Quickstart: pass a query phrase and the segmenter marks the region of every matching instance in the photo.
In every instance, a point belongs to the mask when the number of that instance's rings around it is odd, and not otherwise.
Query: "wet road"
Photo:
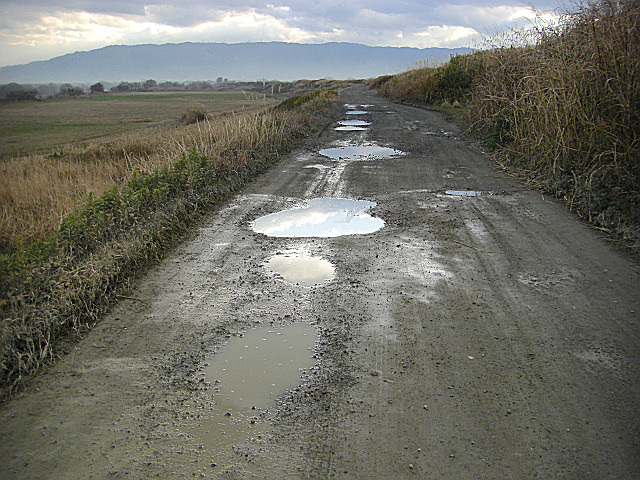
[[[5,478],[488,478],[640,479],[640,268],[558,205],[491,168],[487,157],[439,114],[390,103],[359,85],[341,93],[346,109],[312,140],[257,180],[207,221],[192,238],[152,271],[122,303],[70,354],[38,379],[29,391],[1,408],[0,477]],[[296,351],[300,385],[252,404],[228,404],[236,388],[210,367],[232,348],[258,348],[272,336],[306,324],[314,327],[303,335],[317,335],[313,349],[287,336]],[[312,258],[325,272],[311,288],[288,270],[291,262],[271,263],[276,257]],[[364,211],[356,201],[328,212],[319,208],[319,198],[343,198],[368,202]],[[313,215],[274,225],[272,213],[309,209]],[[343,148],[373,144],[390,149],[371,159]],[[334,130],[352,117],[372,124],[365,130]],[[281,345],[264,365],[289,361],[288,348]],[[478,195],[455,195],[466,190]]]

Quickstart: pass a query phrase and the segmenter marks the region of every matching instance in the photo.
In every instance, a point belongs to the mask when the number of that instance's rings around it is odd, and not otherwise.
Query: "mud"
[[[346,108],[321,133],[256,181],[207,220],[191,239],[162,262],[67,355],[29,385],[28,390],[1,407],[0,477],[4,479],[151,478],[563,478],[640,479],[640,318],[638,265],[553,202],[490,167],[489,159],[453,125],[437,113],[390,103],[359,85],[340,93],[345,104],[368,109],[369,130],[349,133],[333,130]],[[269,405],[243,414],[216,417],[215,384],[201,370],[232,340],[259,327],[284,328],[303,322],[319,331],[311,365]],[[267,236],[250,228],[258,218],[295,208],[314,198],[344,198],[375,203],[366,214],[385,221],[383,227],[372,232],[329,237]],[[296,250],[327,260],[336,268],[332,281],[311,288],[282,281],[264,266],[276,253]],[[329,159],[317,153],[346,139],[352,145],[377,144],[408,152],[402,157],[353,161]],[[448,190],[501,193],[467,198],[443,194]],[[222,442],[219,434],[232,419],[239,430]]]

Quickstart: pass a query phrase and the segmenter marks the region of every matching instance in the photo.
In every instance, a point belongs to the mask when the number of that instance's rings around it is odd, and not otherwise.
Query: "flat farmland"
[[[198,109],[211,117],[227,113],[253,111],[273,103],[274,99],[253,93],[233,92],[136,92],[132,93],[109,93],[78,98],[59,98],[33,102],[7,103],[0,105],[0,158],[7,158],[51,151],[66,145],[91,140],[108,140],[123,134],[137,132],[144,129],[154,130],[179,126],[183,115],[186,111]]]

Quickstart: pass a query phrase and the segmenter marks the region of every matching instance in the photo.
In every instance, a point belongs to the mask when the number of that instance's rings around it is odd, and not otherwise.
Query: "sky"
[[[277,41],[304,43],[351,42],[374,46],[444,47],[476,47],[481,38],[499,31],[529,25],[539,14],[547,21],[554,21],[567,5],[560,0],[543,0],[533,3],[517,0],[266,0],[272,3],[249,0],[0,0],[0,66],[23,64],[38,60],[46,60],[63,54],[90,50],[110,45],[158,44],[188,42],[223,42],[227,43]]]

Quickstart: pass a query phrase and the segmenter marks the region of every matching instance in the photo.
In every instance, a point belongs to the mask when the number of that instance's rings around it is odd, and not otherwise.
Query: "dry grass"
[[[529,29],[507,32],[488,39],[488,48],[475,54],[457,57],[444,66],[412,69],[402,74],[375,79],[369,83],[393,100],[437,106],[458,103],[466,106],[464,123],[492,148],[498,162],[528,181],[565,200],[571,209],[598,227],[636,241],[640,238],[640,76],[640,3],[636,0],[601,0],[586,4],[580,4],[555,23],[538,23]]]
[[[184,153],[189,153],[193,148],[218,162],[229,162],[230,168],[235,168],[247,160],[242,156],[250,147],[264,151],[275,145],[285,133],[283,113],[265,112],[261,114],[246,114],[234,115],[150,134],[134,134],[109,143],[98,143],[69,146],[47,155],[34,155],[0,163],[0,245],[6,252],[37,240],[44,240],[58,229],[61,220],[75,208],[84,205],[90,192],[98,195],[114,186],[123,187],[135,172],[147,174],[166,164],[170,165]]]
[[[581,6],[574,12],[565,15],[557,25],[540,25],[521,39],[515,34],[502,39],[500,43],[529,45],[516,48],[505,48],[498,45],[483,54],[483,69],[478,78],[469,115],[475,122],[475,128],[488,136],[500,147],[502,161],[519,169],[564,198],[589,220],[603,227],[613,227],[622,221],[621,215],[629,217],[639,224],[640,195],[638,191],[640,144],[640,3],[628,0],[605,0]]]

